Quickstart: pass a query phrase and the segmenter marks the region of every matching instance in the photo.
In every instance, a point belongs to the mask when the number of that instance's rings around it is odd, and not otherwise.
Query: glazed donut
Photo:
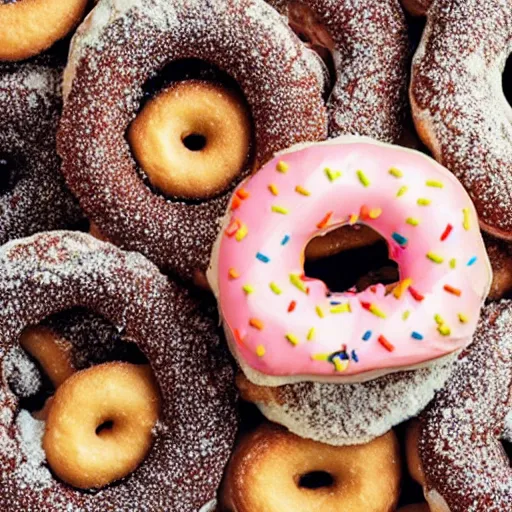
[[[390,512],[395,510],[400,490],[401,466],[399,445],[394,433],[390,432],[368,444],[355,446],[335,447],[300,438],[280,427],[270,424],[264,424],[252,432],[245,435],[237,446],[228,465],[221,493],[221,505],[234,512],[280,512],[284,511],[305,512],[329,512],[338,510],[342,502],[344,510],[372,512]]]
[[[483,238],[485,239],[487,250],[493,271],[493,279],[489,299],[494,300],[500,299],[512,293],[512,244],[507,243],[488,236]]]
[[[194,199],[212,197],[224,191],[247,166],[251,141],[251,128],[250,115],[242,100],[235,93],[208,82],[189,80],[176,83],[148,102],[129,128],[128,139],[135,157],[152,184],[167,196]]]
[[[424,493],[432,512],[461,512],[474,511],[501,512],[510,508],[512,492],[512,474],[509,461],[501,442],[506,436],[506,419],[512,410],[512,337],[512,301],[504,301],[486,306],[472,346],[462,354],[452,377],[425,412],[420,417],[416,458],[420,461],[424,478],[421,482],[424,487]]]
[[[433,0],[427,12],[427,25],[413,63],[410,97],[414,119],[418,133],[438,161],[452,171],[467,189],[478,211],[482,229],[498,237],[512,241],[512,191],[512,110],[503,93],[502,77],[506,61],[512,51],[512,8],[510,0],[498,0],[493,2],[444,0]]]
[[[342,137],[328,142],[300,146],[280,154],[239,187],[248,197],[239,208],[228,213],[213,253],[208,278],[216,297],[229,345],[246,376],[255,384],[275,386],[309,380],[354,382],[368,380],[387,373],[424,366],[469,344],[477,324],[480,309],[489,291],[491,270],[473,206],[466,192],[453,175],[423,154],[362,138]],[[308,241],[320,233],[359,222],[370,226],[388,242],[391,257],[398,263],[401,280],[389,294],[381,283],[359,292],[332,293],[321,280],[304,277],[303,252]]]
[[[406,102],[408,78],[409,55],[410,51],[406,20],[399,0],[385,0],[365,2],[326,0],[266,0],[288,18],[290,25],[314,47],[327,48],[333,56],[335,70],[334,85],[327,104],[329,116],[329,132],[332,137],[348,134],[364,135],[386,142],[397,142],[401,135],[407,106]]]
[[[137,117],[145,116],[146,109],[138,113],[147,96],[147,85],[159,71],[185,59],[201,59],[226,74],[238,84],[250,110],[254,131],[254,161],[265,162],[277,151],[300,141],[324,139],[327,134],[327,115],[322,95],[326,78],[318,57],[299,42],[281,17],[262,0],[209,1],[195,0],[160,2],[123,2],[119,0],[101,0],[74,37],[64,83],[66,99],[59,137],[59,151],[63,159],[63,174],[90,219],[110,241],[124,248],[141,252],[165,271],[175,272],[189,280],[197,269],[205,270],[218,227],[218,220],[225,210],[234,185],[252,170],[247,164],[235,179],[225,176],[207,189],[201,184],[200,167],[187,168],[194,197],[202,198],[223,187],[214,198],[186,202],[180,197],[166,198],[152,191],[142,178],[124,135]],[[203,119],[214,115],[204,100],[194,114]],[[240,134],[226,134],[241,141],[246,138]]]
[[[60,161],[56,152],[55,140],[61,107],[60,83],[62,76],[62,67],[55,57],[45,56],[25,64],[0,64],[0,152],[0,246],[12,239],[27,236],[40,231],[72,227],[81,217],[77,204],[68,190],[60,173]],[[21,0],[18,5],[32,4],[29,0]],[[2,10],[10,6],[0,4],[0,18]]]
[[[50,468],[63,481],[75,487],[84,489],[101,488],[130,474],[139,466],[149,451],[153,442],[152,432],[160,414],[160,401],[158,389],[150,368],[126,363],[107,363],[79,372],[65,382],[55,394],[46,424],[43,445]]]
[[[68,0],[64,3],[60,0],[0,0],[0,25],[2,29],[0,33],[0,61],[19,61],[37,55],[50,47],[57,41],[69,34],[82,18],[90,0]]]
[[[101,510],[198,510],[213,498],[232,448],[237,428],[236,393],[232,384],[233,371],[219,337],[212,309],[201,305],[184,289],[169,281],[141,255],[122,251],[82,233],[57,232],[40,234],[28,239],[7,243],[0,250],[0,383],[0,487],[0,510],[47,510],[77,510],[89,512]],[[25,411],[20,412],[17,398],[6,384],[5,361],[26,325],[39,325],[43,319],[78,306],[100,315],[129,340],[135,342],[148,359],[161,391],[162,411],[154,433],[154,444],[143,464],[127,479],[96,494],[85,493],[68,486],[51,475],[46,466],[46,458],[40,442],[44,428]]]

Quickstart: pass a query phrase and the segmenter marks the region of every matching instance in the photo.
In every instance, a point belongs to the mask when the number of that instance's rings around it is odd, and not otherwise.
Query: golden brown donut
[[[414,419],[409,424],[407,428],[405,442],[405,446],[407,466],[410,475],[416,482],[423,486],[425,482],[425,477],[418,451],[418,444],[420,432],[420,424],[418,420]]]
[[[214,83],[197,80],[189,80],[176,83],[163,91],[145,105],[128,130],[128,139],[136,159],[152,185],[167,196],[191,199],[202,199],[211,197],[225,190],[247,164],[251,145],[251,123],[248,108],[240,95]]]
[[[371,512],[389,512],[395,509],[399,494],[401,466],[398,442],[392,430],[368,444],[340,447],[335,447],[301,438],[274,424],[265,423],[254,431],[244,436],[232,455],[221,491],[221,505],[234,512],[281,512],[285,511],[302,512],[333,512],[343,510]]]
[[[57,391],[50,409],[43,441],[43,445],[49,466],[60,479],[73,486],[82,489],[101,488],[132,473],[144,459],[151,447],[153,440],[152,431],[160,414],[160,400],[158,388],[149,366],[140,366],[119,362],[103,364],[77,373],[65,382]]]
[[[0,0],[0,61],[18,61],[37,55],[51,46],[57,41],[65,37],[80,21],[84,14],[89,0]]]

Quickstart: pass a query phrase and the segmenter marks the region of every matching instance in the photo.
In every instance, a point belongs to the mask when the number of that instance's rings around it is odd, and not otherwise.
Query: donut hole
[[[97,436],[102,437],[102,435],[108,434],[112,432],[114,428],[114,421],[112,420],[105,420],[96,428],[95,432]]]
[[[377,232],[365,225],[346,225],[311,240],[305,250],[306,258],[304,268],[305,275],[310,278],[318,279],[324,282],[330,292],[337,293],[356,290],[360,292],[373,285],[380,283],[384,285],[388,285],[399,281],[399,272],[397,263],[390,258],[388,245],[384,238]]]
[[[503,91],[508,102],[512,107],[512,56],[510,56],[506,62],[506,63],[503,75]]]
[[[15,159],[9,155],[0,153],[0,196],[4,195],[12,191],[18,180],[17,169],[17,164]]]
[[[333,476],[329,473],[325,471],[317,470],[319,471],[311,471],[299,476],[297,484],[299,488],[303,489],[316,490],[324,488],[329,488],[334,486],[335,480]]]
[[[207,145],[207,138],[204,134],[193,133],[182,137],[182,142],[185,147],[190,151],[202,151]]]

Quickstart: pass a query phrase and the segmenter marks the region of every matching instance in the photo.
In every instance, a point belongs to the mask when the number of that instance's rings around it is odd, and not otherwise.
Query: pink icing
[[[300,380],[333,379],[365,380],[376,375],[421,366],[460,349],[470,343],[491,281],[491,268],[479,230],[476,212],[466,191],[449,171],[421,153],[375,142],[365,138],[343,137],[330,142],[298,147],[279,155],[237,189],[239,207],[229,212],[215,249],[208,278],[217,296],[225,330],[232,349],[250,379],[278,384]],[[359,293],[346,292],[329,295],[325,284],[318,280],[300,281],[306,293],[292,283],[290,275],[302,276],[304,248],[311,238],[348,223],[354,215],[382,235],[389,244],[391,257],[398,263],[403,293],[388,293],[382,284]],[[322,230],[316,226],[331,212],[330,222]],[[284,174],[277,169],[283,162],[288,169]],[[244,226],[237,236],[231,233],[239,225]],[[298,192],[296,186],[303,187],[310,195]],[[287,311],[293,300],[296,304],[292,312]],[[276,196],[268,188],[275,185]],[[407,289],[407,278],[413,281]]]

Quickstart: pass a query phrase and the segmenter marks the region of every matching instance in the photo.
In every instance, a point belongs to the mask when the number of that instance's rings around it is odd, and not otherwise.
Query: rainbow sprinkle
[[[235,195],[232,200],[231,205],[231,210],[235,210],[239,208],[241,206],[242,202],[241,198],[236,195]]]
[[[372,334],[372,332],[371,330],[367,330],[362,337],[363,342],[364,341],[368,341],[371,338]]]
[[[289,166],[286,162],[282,161],[279,161],[276,166],[276,170],[281,173],[285,173],[289,170]]]
[[[319,353],[317,354],[315,354],[311,355],[311,359],[315,361],[328,361],[329,359],[329,354],[325,354]]]
[[[234,334],[235,340],[237,343],[241,345],[244,341],[242,336],[239,330],[235,328],[234,330]]]
[[[469,320],[468,316],[462,313],[459,313],[458,316],[459,320],[461,323],[465,323],[469,322]]]
[[[251,318],[249,321],[249,325],[254,328],[261,331],[262,330],[264,329],[264,323],[259,319],[255,318]]]
[[[311,195],[310,191],[299,185],[298,184],[295,188],[295,191],[300,194],[304,196],[309,196]]]
[[[339,171],[335,171],[329,168],[325,168],[324,171],[330,182],[333,182],[342,176],[342,173]]]
[[[463,211],[463,226],[466,231],[469,231],[471,227],[470,218],[470,212],[469,208],[464,208]]]
[[[411,313],[410,310],[406,310],[403,314],[402,317],[403,321],[405,321],[409,318]]]
[[[354,225],[358,222],[359,218],[359,215],[357,214],[351,214],[348,219],[349,225],[353,226]]]
[[[320,318],[324,318],[325,315],[321,307],[320,306],[316,306],[315,310],[317,314]]]
[[[452,258],[449,263],[450,267],[450,268],[455,269],[457,264],[457,262],[455,258]]]
[[[428,180],[427,179],[426,184],[428,187],[439,188],[444,188],[444,184],[440,181],[432,180]]]
[[[360,301],[362,302],[361,303],[362,307],[371,313],[378,317],[383,319],[387,318],[387,315],[374,304]]]
[[[240,242],[247,236],[248,232],[248,227],[244,224],[243,223],[236,233],[235,236],[236,241]]]
[[[266,351],[264,346],[262,345],[258,345],[256,348],[256,352],[257,356],[262,357],[265,355]]]
[[[331,361],[334,365],[337,372],[345,372],[349,365],[349,360],[347,359],[343,359],[339,356],[331,357]]]
[[[280,295],[282,292],[281,288],[274,282],[271,282],[269,285],[269,286],[273,293],[277,294],[275,295]]]
[[[234,268],[230,268],[228,272],[228,277],[231,279],[237,279],[240,277],[240,273]]]
[[[475,264],[477,260],[477,258],[478,257],[474,256],[468,261],[467,266],[471,266]]]
[[[361,184],[365,187],[369,187],[371,184],[370,180],[362,170],[357,170],[356,173],[359,180]]]
[[[418,218],[410,217],[406,219],[406,223],[410,225],[415,227],[419,225],[420,224],[420,220]]]
[[[439,333],[444,336],[448,336],[451,334],[451,330],[450,329],[446,324],[441,324],[443,325],[439,325],[438,330]]]
[[[296,307],[297,303],[296,301],[292,300],[289,305],[287,311],[290,313],[294,311]]]
[[[424,339],[423,335],[415,331],[411,333],[411,336],[413,339],[420,340],[420,341]]]
[[[460,297],[462,293],[462,291],[447,284],[443,287],[445,291],[456,296]]]
[[[417,204],[420,206],[428,206],[433,202],[429,199],[425,198],[420,198],[417,200]]]
[[[279,191],[278,187],[274,184],[269,184],[268,187],[269,191],[275,196],[277,196],[279,195]]]
[[[293,334],[289,333],[284,337],[294,346],[295,346],[299,344],[299,339]]]
[[[241,188],[236,191],[236,196],[238,197],[242,200],[244,200],[250,197],[250,192],[243,188]]]
[[[307,293],[308,290],[306,286],[298,274],[290,274],[290,282],[297,288],[304,293]]]
[[[378,208],[375,208],[370,210],[369,215],[370,219],[374,220],[379,218],[380,217],[382,213],[382,209]]]
[[[254,287],[251,285],[247,284],[242,287],[242,288],[244,292],[248,295],[253,293],[254,291]]]
[[[350,303],[344,303],[346,304],[341,304],[334,306],[330,308],[330,312],[334,314],[344,313],[351,312],[351,308]]]
[[[453,226],[450,224],[448,224],[445,229],[440,238],[441,241],[445,241],[451,233],[453,229]]]
[[[281,214],[285,215],[289,213],[289,209],[278,205],[274,205],[270,208],[272,212]]]
[[[435,253],[431,252],[428,252],[426,256],[428,259],[437,264],[441,264],[444,262],[444,258],[441,256]]]
[[[321,221],[317,224],[317,228],[319,229],[323,229],[324,228],[328,225],[333,215],[333,214],[332,210],[331,212],[328,212]]]
[[[256,254],[256,258],[260,261],[264,263],[268,263],[270,262],[270,258],[267,256],[259,252]]]
[[[405,291],[413,284],[413,280],[409,278],[407,278],[398,283],[398,285],[394,288],[393,293],[393,294],[396,299],[400,299]]]
[[[388,173],[396,178],[402,178],[403,176],[403,172],[395,167],[393,167],[389,169]]]
[[[441,325],[445,323],[443,318],[438,314],[437,313],[434,317],[435,322],[439,325]]]
[[[359,359],[355,350],[352,350],[351,355],[352,360],[357,363],[359,362]]]
[[[290,240],[290,236],[289,235],[285,235],[282,240],[281,243],[282,246],[286,245],[289,241]]]
[[[235,235],[240,228],[241,228],[242,224],[238,219],[233,219],[229,224],[225,230],[225,234],[229,237],[231,237]]]
[[[384,335],[381,335],[378,337],[378,341],[387,351],[392,352],[395,350],[395,349],[394,345],[387,340]]]
[[[395,231],[392,235],[393,240],[395,240],[400,246],[404,247],[407,245],[408,241],[408,239],[402,235],[396,232]]]
[[[315,333],[315,328],[313,327],[309,329],[307,336],[307,340],[310,341],[314,339]]]
[[[407,186],[403,186],[398,190],[397,195],[397,197],[401,197],[408,191],[408,187]]]
[[[419,302],[423,301],[425,297],[411,286],[408,289],[409,292],[414,299]]]

